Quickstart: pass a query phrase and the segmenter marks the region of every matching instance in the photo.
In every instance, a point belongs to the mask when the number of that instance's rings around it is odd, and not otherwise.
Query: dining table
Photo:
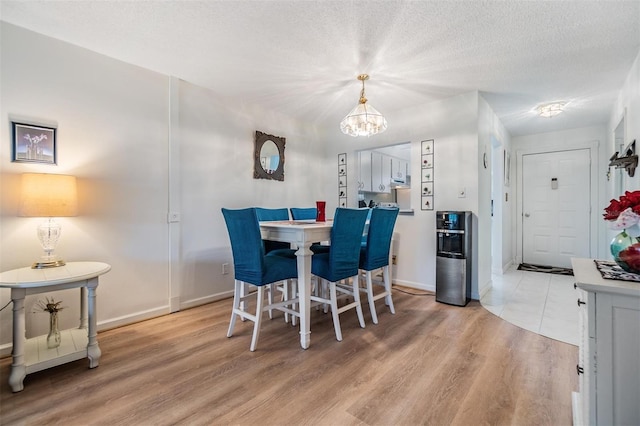
[[[314,220],[302,221],[283,220],[285,221],[269,221],[259,222],[262,239],[266,240],[286,242],[290,243],[297,248],[296,254],[298,275],[298,290],[300,314],[300,344],[303,349],[307,349],[310,345],[311,282],[311,265],[313,252],[309,249],[312,244],[318,242],[329,241],[332,227],[333,221],[318,222]]]

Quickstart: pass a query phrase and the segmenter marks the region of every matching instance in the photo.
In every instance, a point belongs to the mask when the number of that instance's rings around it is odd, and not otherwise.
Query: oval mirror
[[[262,146],[260,150],[260,162],[261,166],[265,172],[269,174],[273,174],[277,170],[279,163],[279,152],[277,147],[275,143],[271,140],[267,140]]]
[[[254,178],[259,179],[266,179],[284,181],[284,158],[285,138],[271,135],[256,131],[255,138],[254,163]]]

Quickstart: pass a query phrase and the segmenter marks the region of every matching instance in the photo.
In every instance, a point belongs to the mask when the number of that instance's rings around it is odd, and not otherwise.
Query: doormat
[[[538,265],[523,263],[518,266],[518,270],[537,272],[548,273],[563,275],[569,275],[573,276],[573,270],[570,268],[554,267],[552,266]]]

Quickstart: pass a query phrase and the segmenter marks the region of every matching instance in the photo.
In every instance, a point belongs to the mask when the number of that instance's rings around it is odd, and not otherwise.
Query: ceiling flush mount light
[[[384,132],[387,128],[387,120],[377,110],[367,103],[365,93],[364,82],[370,78],[367,74],[362,74],[357,77],[358,81],[362,81],[362,91],[361,89],[359,104],[341,121],[340,126],[342,132],[353,137],[360,136],[369,136]]]
[[[555,102],[551,103],[538,106],[536,109],[538,113],[541,117],[551,118],[563,112],[565,104],[564,102]]]

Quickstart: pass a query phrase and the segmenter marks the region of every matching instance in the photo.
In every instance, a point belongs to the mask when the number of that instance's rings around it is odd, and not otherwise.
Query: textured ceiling
[[[354,78],[361,72],[372,75],[365,89],[370,103],[392,121],[394,111],[479,89],[513,136],[607,123],[612,105],[640,49],[640,0],[624,1],[304,1],[0,1],[1,20],[212,89],[221,96],[258,104],[321,126],[335,126],[356,105],[361,84]],[[551,119],[538,118],[533,111],[535,105],[557,100],[567,101],[566,113]]]

